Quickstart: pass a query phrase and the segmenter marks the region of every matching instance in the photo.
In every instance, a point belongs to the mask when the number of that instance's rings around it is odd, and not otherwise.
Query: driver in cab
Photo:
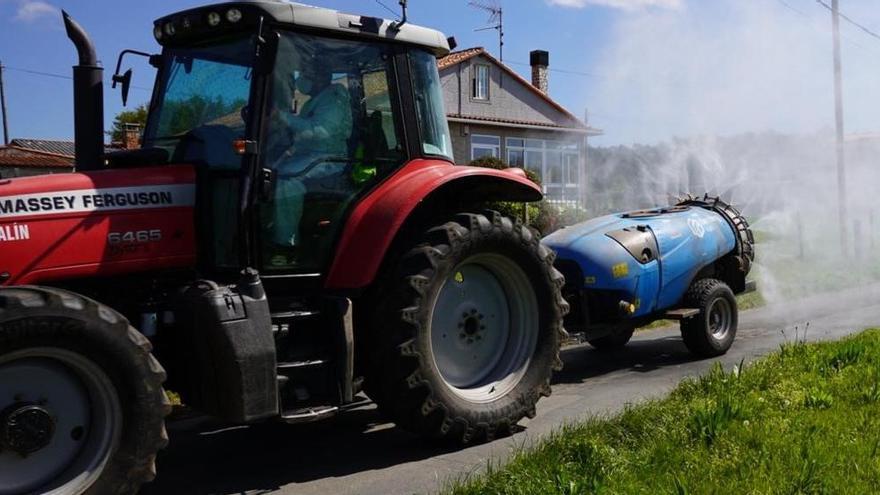
[[[296,79],[291,72],[289,80],[276,80],[275,97],[277,107],[273,110],[270,138],[269,160],[276,175],[276,186],[269,227],[272,231],[272,239],[281,252],[272,257],[271,264],[278,266],[288,265],[286,250],[292,255],[299,242],[298,235],[305,194],[310,185],[322,183],[322,179],[333,182],[330,176],[342,174],[348,153],[348,141],[352,133],[352,116],[349,92],[344,85],[333,83],[330,69],[314,63],[302,69]],[[294,98],[295,90],[309,98],[301,107]]]

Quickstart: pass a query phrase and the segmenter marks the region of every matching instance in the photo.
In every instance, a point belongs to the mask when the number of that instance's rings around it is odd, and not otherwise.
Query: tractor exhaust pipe
[[[75,142],[75,165],[77,171],[97,170],[103,168],[104,140],[103,101],[103,69],[98,63],[94,45],[85,30],[64,11],[62,11],[66,32],[78,51],[79,64],[73,67]]]

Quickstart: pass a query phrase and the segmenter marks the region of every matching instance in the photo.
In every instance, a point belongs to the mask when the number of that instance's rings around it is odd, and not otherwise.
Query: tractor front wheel
[[[731,290],[724,282],[714,279],[699,279],[692,284],[685,296],[685,307],[700,309],[699,313],[692,317],[682,320],[680,325],[682,337],[687,348],[694,354],[701,357],[711,357],[725,354],[731,346],[736,336],[738,321],[738,315],[736,298]]]
[[[47,493],[62,495],[136,493],[142,483],[154,479],[156,452],[167,444],[163,418],[170,412],[170,404],[161,386],[166,374],[151,355],[149,341],[128,325],[126,319],[111,309],[72,293],[55,289],[31,287],[0,288],[0,495]]]
[[[365,386],[372,399],[401,427],[430,437],[451,439],[464,443],[505,434],[525,416],[533,417],[538,399],[549,394],[552,371],[561,367],[559,348],[564,335],[561,320],[569,308],[560,293],[564,278],[553,267],[553,255],[528,228],[492,211],[486,214],[460,214],[451,221],[427,231],[423,239],[404,255],[384,290],[373,321],[371,363]]]

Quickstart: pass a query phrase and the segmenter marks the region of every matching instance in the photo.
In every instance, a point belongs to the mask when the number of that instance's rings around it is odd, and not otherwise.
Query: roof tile
[[[73,158],[49,153],[20,148],[16,146],[11,145],[7,147],[0,147],[0,166],[30,168],[28,167],[49,168],[72,168],[74,162]]]
[[[485,53],[485,49],[482,46],[454,52],[452,52],[438,60],[438,66],[441,70],[452,66],[462,62],[480,54]]]
[[[53,154],[72,158],[74,155],[74,142],[70,141],[31,139],[13,139],[9,146],[40,152]]]

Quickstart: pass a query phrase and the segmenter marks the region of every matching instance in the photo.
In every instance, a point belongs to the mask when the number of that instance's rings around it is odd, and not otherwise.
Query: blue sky
[[[551,95],[577,115],[590,108],[591,122],[607,131],[597,144],[654,142],[676,136],[763,131],[810,132],[832,126],[829,13],[813,0],[500,0],[505,10],[505,61],[528,78],[528,52],[540,48],[551,52]],[[153,18],[207,2],[186,1],[64,0],[0,0],[0,61],[9,68],[5,75],[11,137],[72,138],[72,88],[69,80],[24,72],[28,70],[68,76],[76,55],[61,26],[59,9],[68,10],[92,35],[109,76],[121,49],[159,50],[151,32]],[[875,93],[880,84],[880,40],[844,24],[844,53],[848,126],[851,131],[880,131],[874,117],[880,114],[880,99]],[[434,27],[458,38],[460,47],[485,46],[497,54],[496,31],[473,31],[484,26],[488,15],[467,5],[467,0],[410,0],[411,21]],[[880,30],[880,13],[872,0],[842,0],[843,11],[869,28]],[[310,3],[349,12],[388,17],[392,14],[373,0],[316,0]],[[146,63],[136,62],[130,104],[148,101],[154,73]],[[105,98],[107,123],[121,108],[119,97],[107,84]],[[390,8],[397,10],[396,0],[383,0]]]

